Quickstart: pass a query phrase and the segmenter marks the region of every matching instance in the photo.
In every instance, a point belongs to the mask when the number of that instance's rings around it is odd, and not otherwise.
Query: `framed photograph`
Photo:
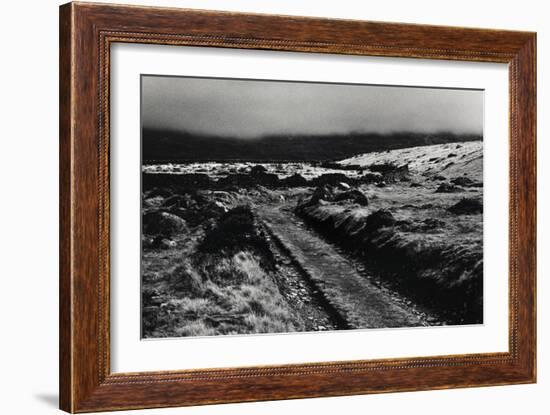
[[[70,3],[60,7],[60,407],[69,413],[527,383],[536,381],[535,267],[536,253],[536,34],[524,32],[81,3]]]

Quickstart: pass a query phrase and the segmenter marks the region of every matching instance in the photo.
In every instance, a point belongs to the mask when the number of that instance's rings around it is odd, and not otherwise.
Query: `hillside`
[[[368,203],[359,204],[353,200],[344,200],[334,188],[319,188],[298,206],[297,213],[319,232],[342,246],[346,246],[366,261],[391,286],[444,315],[449,324],[470,324],[483,322],[483,282],[483,155],[481,141],[428,146],[366,154],[342,160],[341,165],[365,167],[372,171],[389,170],[382,175],[385,179],[374,185],[360,185],[357,189],[365,195]],[[391,175],[391,169],[399,170],[399,176]],[[407,166],[399,169],[394,166]]]
[[[483,168],[482,141],[470,141],[472,142],[453,143],[407,148],[389,151],[367,153],[339,161],[340,165],[356,165],[366,167],[371,165],[388,163],[399,165],[407,164],[410,172],[414,174],[431,175],[435,174],[453,176],[462,175],[466,173],[477,180],[482,180]]]
[[[471,135],[457,135],[450,133],[424,134],[414,133],[397,133],[385,135],[369,133],[353,133],[342,135],[309,136],[305,135],[279,135],[245,139],[234,137],[225,137],[200,135],[183,132],[142,129],[142,153],[144,162],[213,161],[235,160],[258,161],[307,161],[340,160],[362,153],[377,152],[388,149],[395,149],[463,141],[479,140],[479,136]]]

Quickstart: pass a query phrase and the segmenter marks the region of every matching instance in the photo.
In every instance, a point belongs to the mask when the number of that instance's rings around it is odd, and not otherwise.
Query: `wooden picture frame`
[[[327,19],[81,3],[70,3],[60,7],[60,408],[69,412],[84,412],[329,396],[527,383],[536,381],[536,292],[536,33]],[[110,46],[117,42],[340,54],[507,63],[509,67],[510,144],[509,337],[509,352],[394,359],[293,364],[274,366],[136,373],[110,373],[109,204],[109,78]]]

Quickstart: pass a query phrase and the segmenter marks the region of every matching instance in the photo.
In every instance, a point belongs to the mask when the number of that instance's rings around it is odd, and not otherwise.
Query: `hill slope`
[[[368,153],[342,160],[337,163],[344,165],[357,165],[366,167],[375,164],[389,163],[398,165],[407,164],[411,173],[425,175],[442,174],[450,177],[462,175],[466,173],[477,180],[482,180],[483,166],[483,141],[472,141],[470,142],[452,143],[399,149],[388,151]]]
[[[158,161],[171,162],[186,161],[213,161],[236,160],[261,161],[306,161],[339,160],[358,154],[393,149],[463,141],[479,140],[479,136],[471,135],[457,135],[450,133],[424,134],[416,133],[397,133],[386,135],[367,133],[353,133],[342,135],[307,136],[303,135],[284,135],[267,136],[250,139],[200,135],[182,132],[142,129],[142,140],[143,160],[147,162]]]

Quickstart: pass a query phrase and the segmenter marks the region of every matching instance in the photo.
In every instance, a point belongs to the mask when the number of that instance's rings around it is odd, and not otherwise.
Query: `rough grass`
[[[378,154],[369,154],[353,158],[348,161],[361,164],[410,162],[413,187],[409,182],[397,182],[382,188],[370,185],[362,185],[358,187],[368,198],[369,206],[359,206],[348,201],[336,203],[330,196],[330,190],[325,197],[319,198],[319,191],[311,191],[311,198],[303,198],[296,211],[319,231],[339,244],[347,246],[367,261],[390,283],[408,296],[435,309],[445,316],[449,322],[459,324],[482,322],[483,310],[483,237],[482,186],[460,188],[454,193],[436,193],[441,182],[482,183],[482,143],[461,143],[399,150]],[[457,160],[452,168],[446,167],[449,159]]]
[[[242,205],[241,195],[233,192],[160,192],[153,189],[147,208],[148,215],[168,215],[164,210],[175,216],[186,217],[190,225],[186,232],[172,232],[172,246],[157,250],[154,244],[144,244],[142,259],[143,268],[142,285],[142,337],[170,337],[302,331],[305,326],[301,317],[287,304],[274,281],[274,259],[250,207]],[[267,196],[260,187],[253,195],[258,201]]]
[[[429,215],[403,210],[397,216],[398,220],[383,222],[376,226],[370,226],[381,210],[372,210],[362,207],[350,207],[321,203],[316,205],[306,207],[299,212],[310,223],[321,232],[341,245],[348,246],[377,268],[382,276],[390,280],[400,290],[409,296],[447,315],[451,322],[460,323],[478,323],[482,322],[483,267],[482,244],[482,226],[479,215],[462,220],[441,208],[436,216],[432,208]]]
[[[272,266],[273,260],[271,252],[263,234],[259,229],[251,209],[248,205],[241,205],[230,210],[221,217],[213,228],[209,230],[205,237],[198,247],[198,254],[207,254],[220,253],[229,257],[241,251],[245,250],[255,253],[262,261],[262,265],[266,267]]]
[[[144,307],[148,312],[144,312],[144,337],[203,336],[233,334],[292,332],[303,329],[303,322],[290,309],[279,292],[277,286],[261,266],[257,258],[250,252],[242,251],[228,257],[215,254],[201,256],[201,262],[193,266],[187,261],[173,269],[165,278],[171,298],[156,307]]]

